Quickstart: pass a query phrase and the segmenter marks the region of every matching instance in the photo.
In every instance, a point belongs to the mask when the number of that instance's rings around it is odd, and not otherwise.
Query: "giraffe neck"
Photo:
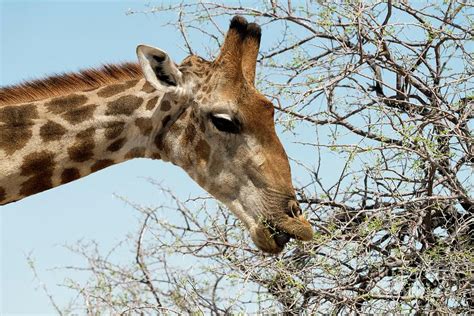
[[[0,106],[0,204],[5,204],[77,179],[104,168],[133,158],[144,157],[159,159],[164,156],[157,147],[157,139],[161,139],[169,126],[183,110],[176,97],[155,90],[142,79],[105,86],[89,91],[79,92],[64,96],[21,104]]]

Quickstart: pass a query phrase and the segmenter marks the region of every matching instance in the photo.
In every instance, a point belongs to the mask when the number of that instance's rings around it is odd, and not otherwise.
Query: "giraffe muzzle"
[[[313,234],[313,230],[309,222],[304,218],[297,202],[293,200],[287,203],[287,208],[284,212],[280,211],[271,215],[266,219],[255,227],[251,232],[251,236],[256,245],[263,251],[275,254],[281,252],[286,244],[292,239],[306,241],[312,240]]]

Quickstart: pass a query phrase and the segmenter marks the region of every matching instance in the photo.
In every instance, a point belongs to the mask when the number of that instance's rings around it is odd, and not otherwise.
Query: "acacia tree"
[[[132,234],[122,246],[131,250],[131,263],[114,263],[109,254],[101,254],[94,243],[82,243],[71,248],[88,259],[86,267],[68,267],[90,271],[90,278],[85,282],[66,280],[65,284],[79,294],[62,312],[74,311],[126,313],[181,313],[216,314],[259,311],[291,314],[404,313],[468,313],[474,311],[474,255],[473,248],[474,216],[473,181],[474,145],[471,131],[474,117],[473,74],[473,6],[468,1],[420,2],[395,1],[281,2],[274,0],[234,6],[212,2],[158,6],[147,10],[158,15],[163,11],[177,12],[176,21],[169,22],[172,27],[179,26],[185,48],[191,53],[206,51],[208,55],[214,55],[223,39],[223,31],[231,16],[240,14],[262,25],[264,34],[273,34],[260,52],[258,86],[276,106],[278,123],[284,131],[285,139],[298,144],[305,154],[292,157],[294,172],[297,176],[299,200],[316,231],[313,240],[307,243],[291,242],[280,256],[267,256],[256,250],[234,217],[206,197],[181,201],[166,189],[160,188],[174,199],[178,218],[167,220],[163,212],[170,213],[164,205],[151,208],[130,203],[144,216],[137,234]],[[190,41],[190,33],[199,33],[200,43],[210,43],[205,49]]]

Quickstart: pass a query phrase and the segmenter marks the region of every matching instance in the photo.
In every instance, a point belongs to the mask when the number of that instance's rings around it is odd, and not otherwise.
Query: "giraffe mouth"
[[[301,241],[310,241],[313,237],[313,229],[310,223],[303,216],[301,210],[296,210],[295,207],[282,208],[277,210],[267,210],[259,214],[251,214],[254,216],[241,216],[245,213],[240,203],[230,204],[234,213],[238,215],[245,225],[253,242],[261,251],[272,254],[277,254],[281,252],[289,241],[293,239]]]
[[[256,225],[251,231],[251,237],[258,248],[265,252],[276,254],[280,253],[288,242],[292,239],[304,241],[308,241],[312,239],[313,233],[312,227],[306,219],[302,216],[294,217],[285,216],[281,218],[271,220],[265,220]]]

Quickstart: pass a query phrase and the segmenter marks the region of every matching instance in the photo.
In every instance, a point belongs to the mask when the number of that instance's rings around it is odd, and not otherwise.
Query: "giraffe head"
[[[254,87],[256,61],[259,48],[261,32],[257,24],[248,22],[243,18],[238,16],[233,18],[219,55],[215,61],[210,62],[193,55],[186,58],[180,66],[175,65],[164,51],[147,46],[138,46],[137,52],[145,77],[150,85],[157,89],[165,91],[169,97],[172,104],[184,104],[183,109],[164,134],[153,135],[157,153],[160,157],[182,167],[196,182],[225,205],[244,223],[256,245],[265,252],[279,253],[290,238],[309,241],[312,237],[312,228],[301,214],[292,184],[288,158],[275,131],[273,104]]]

